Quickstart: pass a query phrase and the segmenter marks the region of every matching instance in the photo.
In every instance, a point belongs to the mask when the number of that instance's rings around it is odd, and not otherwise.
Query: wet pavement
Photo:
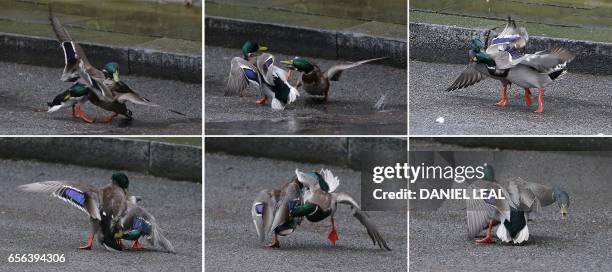
[[[1,271],[8,271],[186,271],[200,271],[202,266],[202,204],[202,185],[198,183],[170,180],[135,172],[127,172],[130,182],[130,194],[143,197],[141,205],[154,215],[166,238],[173,244],[178,253],[172,254],[152,250],[146,241],[142,243],[146,250],[140,251],[109,252],[95,241],[92,251],[87,251],[76,249],[86,242],[90,226],[88,216],[76,208],[50,195],[42,194],[16,192],[16,187],[23,184],[48,180],[65,180],[76,181],[97,186],[108,184],[112,170],[80,166],[40,162],[2,159],[0,163],[0,226],[3,233],[0,237]],[[28,263],[8,264],[7,259],[10,254],[65,254],[66,263]]]
[[[488,160],[495,168],[495,176],[499,183],[505,186],[510,178],[520,177],[528,181],[551,185],[558,185],[570,195],[569,216],[565,219],[561,218],[558,207],[554,204],[543,208],[540,213],[531,213],[528,225],[530,236],[527,242],[519,246],[500,243],[484,245],[476,243],[467,237],[465,200],[448,200],[443,202],[437,210],[415,209],[410,211],[410,271],[543,271],[608,271],[612,261],[609,257],[612,240],[612,210],[609,202],[612,186],[609,181],[611,157],[609,152],[553,152],[507,151],[491,153],[492,150],[479,148]],[[473,153],[464,153],[464,160],[478,160],[479,152]],[[469,181],[459,185],[453,182],[452,188],[467,188]],[[411,144],[412,150],[419,149],[419,144]],[[454,150],[438,146],[437,150]],[[417,206],[411,201],[411,207]]]
[[[66,0],[52,1],[52,6],[55,14],[67,28],[73,38],[78,41],[127,47],[154,49],[166,52],[193,54],[200,54],[202,33],[201,20],[202,12],[200,7],[187,8],[182,4],[154,1],[128,1],[120,0],[102,1],[88,0],[82,1]],[[49,24],[48,15],[48,1],[38,0],[27,1],[3,0],[0,4],[0,32],[12,33],[35,36],[54,38],[53,32]]]
[[[238,19],[243,19],[264,22],[315,28],[338,30],[363,33],[378,36],[406,39],[407,1],[401,0],[378,1],[374,0],[344,0],[338,1],[316,0],[275,0],[271,1],[265,0],[231,0],[227,1],[213,0],[206,0],[206,16],[220,16]]]
[[[406,211],[367,212],[393,251],[384,251],[373,245],[364,227],[352,216],[349,208],[340,205],[334,218],[340,240],[333,247],[327,239],[329,228],[329,220],[313,223],[304,220],[297,230],[290,235],[280,238],[281,248],[273,250],[265,247],[265,243],[259,242],[250,214],[252,202],[260,190],[276,187],[292,178],[295,168],[310,169],[328,168],[341,180],[337,190],[352,195],[360,204],[360,172],[336,166],[300,163],[287,161],[206,153],[205,240],[206,259],[205,264],[206,271],[292,271],[296,270],[321,271],[406,271],[406,234]],[[269,169],[282,169],[277,171],[269,171]]]
[[[0,80],[3,84],[0,88],[0,109],[3,113],[0,117],[0,130],[2,134],[11,135],[87,134],[152,135],[201,135],[201,105],[202,93],[200,84],[190,84],[183,82],[132,76],[124,76],[120,78],[141,95],[162,106],[160,107],[150,107],[132,104],[128,102],[128,107],[133,113],[134,120],[130,122],[123,121],[121,117],[116,117],[112,124],[106,124],[100,123],[88,124],[75,119],[71,116],[69,107],[53,113],[47,113],[47,104],[58,94],[69,88],[72,84],[59,81],[62,68],[52,68],[0,62]],[[100,120],[110,114],[88,103],[82,108],[91,117],[96,117]],[[170,108],[186,114],[188,116],[183,116],[168,112],[165,108]]]
[[[410,135],[583,135],[612,134],[612,125],[609,121],[612,114],[612,94],[609,89],[612,84],[612,77],[580,74],[572,74],[570,65],[569,73],[546,88],[544,99],[544,114],[533,113],[537,108],[537,90],[532,90],[533,104],[530,108],[526,106],[524,100],[524,91],[516,86],[508,90],[509,104],[506,108],[500,108],[493,105],[499,100],[501,93],[501,82],[490,79],[486,79],[468,88],[449,92],[444,91],[463,70],[466,65],[455,65],[410,61]],[[435,121],[441,117],[443,122]]]
[[[539,36],[608,42],[612,42],[612,4],[608,1],[539,0],[491,1],[456,0],[450,1],[431,1],[418,0],[410,2],[410,22],[417,22],[459,26],[464,27],[486,29],[502,25],[508,16],[512,16],[521,25],[526,27],[530,35]]]
[[[291,104],[283,111],[272,111],[270,106],[262,106],[255,104],[260,91],[250,88],[245,97],[225,97],[224,92],[231,58],[240,54],[240,50],[206,46],[205,109],[205,127],[207,135],[240,134],[323,134],[332,135],[336,134],[355,135],[405,135],[407,122],[406,105],[407,101],[406,86],[406,70],[380,65],[369,64],[346,70],[339,81],[332,83],[328,104],[323,103],[319,97],[313,97],[302,91],[297,101]],[[324,70],[341,61],[333,60],[314,59]],[[384,106],[381,111],[374,109],[375,104],[386,93]],[[288,59],[293,57],[275,53],[276,61]]]

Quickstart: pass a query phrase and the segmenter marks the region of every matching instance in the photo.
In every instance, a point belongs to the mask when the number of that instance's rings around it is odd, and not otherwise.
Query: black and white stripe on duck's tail
[[[286,79],[286,72],[280,68],[274,67],[275,71],[274,82],[274,86],[272,86],[272,90],[274,94],[274,97],[271,103],[271,107],[275,110],[284,110],[285,106],[295,101],[299,95],[299,93],[296,88],[289,84]]]
[[[522,211],[512,209],[510,213],[510,221],[506,220],[498,226],[497,233],[498,238],[507,243],[513,242],[515,244],[520,244],[527,241],[529,238],[529,232],[525,215],[526,214]]]

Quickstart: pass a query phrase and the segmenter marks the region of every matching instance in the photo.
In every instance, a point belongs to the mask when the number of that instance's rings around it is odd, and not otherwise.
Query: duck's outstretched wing
[[[227,85],[224,96],[229,96],[242,95],[244,91],[251,84],[259,88],[261,83],[259,74],[257,68],[250,63],[246,60],[242,58],[238,57],[234,57],[231,62],[230,71],[227,82]]]
[[[512,179],[510,180],[507,188],[512,202],[516,204],[519,210],[529,212],[533,211],[538,212],[540,211],[540,201],[537,196],[529,187],[526,181],[525,181],[519,177],[519,178]],[[552,191],[551,194],[552,197]]]
[[[541,73],[549,73],[560,70],[564,70],[568,63],[574,59],[575,55],[566,49],[562,48],[554,48],[548,50],[540,51],[533,54],[528,54],[520,58],[513,61],[509,66],[523,65],[528,66],[532,68]]]
[[[492,197],[487,199],[475,199],[471,198],[466,200],[467,224],[468,238],[472,238],[478,235],[489,223],[493,219],[498,219],[498,215],[501,214],[505,219],[510,220],[510,204],[508,199],[497,199]],[[492,182],[481,180],[477,180],[468,187],[468,191],[485,189],[488,190],[499,190],[506,191],[499,184]],[[504,197],[507,198],[507,193],[504,193]]]
[[[364,225],[368,234],[373,241],[374,245],[378,244],[379,247],[384,250],[391,250],[387,243],[382,236],[375,225],[369,220],[367,215],[365,212],[361,211],[360,207],[354,199],[349,195],[345,193],[335,193],[331,194],[336,198],[336,203],[345,204],[351,206],[353,216],[363,225]]]
[[[275,209],[278,199],[279,191],[273,189],[271,190],[263,190],[259,193],[254,201],[251,209],[251,213],[254,225],[259,238],[262,243],[265,239],[265,235],[269,233],[274,219],[274,215]]]
[[[503,31],[496,37],[492,40],[489,46],[486,50],[486,54],[493,54],[502,51],[507,52],[511,54],[513,58],[517,58],[524,50],[529,38],[529,35],[524,27],[517,27],[515,21],[508,16],[508,21]]]
[[[61,78],[62,81],[73,82],[77,80],[80,76],[78,71],[79,67],[79,60],[88,64],[88,61],[84,51],[79,44],[74,41],[59,20],[53,13],[51,5],[49,5],[49,18],[54,32],[59,42],[64,53],[65,65]]]
[[[19,186],[18,189],[25,192],[48,193],[74,206],[88,214],[91,218],[99,220],[101,219],[99,210],[100,198],[99,189],[91,186],[77,183],[61,181],[46,181],[42,182],[32,183]]]
[[[371,62],[386,59],[389,57],[381,57],[379,58],[368,59],[364,60],[350,63],[342,64],[335,65],[331,67],[325,72],[325,76],[330,80],[335,81],[339,80],[339,79],[341,75],[344,70],[356,67],[363,64]]]
[[[475,63],[470,63],[463,71],[453,82],[445,91],[451,91],[460,89],[468,87],[473,85],[481,81],[486,78],[483,74],[476,70],[475,65],[478,65]]]

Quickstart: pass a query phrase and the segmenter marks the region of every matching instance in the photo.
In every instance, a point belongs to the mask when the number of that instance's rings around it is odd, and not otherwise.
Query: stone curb
[[[132,74],[197,83],[201,83],[202,77],[202,56],[173,53],[169,53],[151,49],[129,48],[98,44],[86,43],[80,43],[87,55],[88,60],[96,67],[101,67],[106,63],[112,61],[119,63],[122,74]],[[63,67],[63,53],[57,41],[53,39],[8,33],[0,33],[0,61],[57,67]]]
[[[332,59],[341,59],[354,61],[385,56],[390,58],[379,63],[405,68],[407,64],[407,44],[405,40],[379,37],[358,33],[301,27],[251,21],[212,16],[205,16],[205,40],[207,45],[212,45],[233,48],[238,48],[247,40],[255,41],[270,47],[272,52],[278,52],[287,54]]]
[[[187,180],[201,183],[202,148],[198,147],[140,140],[108,138],[76,137],[61,137],[57,138],[43,137],[35,137],[33,138],[0,138],[0,157],[10,159],[33,159],[47,162],[72,164],[106,168],[116,170],[125,170],[143,172],[157,176],[180,180]]]
[[[297,138],[293,137],[281,138],[251,138],[207,137],[206,142],[206,152],[220,152],[235,155],[272,158],[274,159],[345,166],[357,170],[361,170],[362,160],[373,153],[383,157],[398,158],[398,154],[407,154],[407,138],[372,138],[336,137],[332,138],[324,137]]]
[[[429,62],[437,62],[467,64],[467,54],[469,50],[470,40],[476,35],[484,36],[485,29],[474,29],[442,25],[419,23],[410,23],[410,60],[415,60]],[[569,71],[583,73],[601,75],[611,75],[610,63],[612,63],[612,44],[608,43],[577,40],[572,40],[534,36],[530,36],[527,48],[527,52],[534,52],[557,47],[563,47],[576,54],[576,58],[568,65]],[[494,38],[496,32],[492,32],[488,39]]]

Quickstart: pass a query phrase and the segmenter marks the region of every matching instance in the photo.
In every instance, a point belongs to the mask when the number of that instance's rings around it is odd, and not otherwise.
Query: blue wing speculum
[[[87,199],[87,195],[83,192],[71,186],[65,186],[52,194],[57,197],[87,213],[85,208],[85,204]]]

